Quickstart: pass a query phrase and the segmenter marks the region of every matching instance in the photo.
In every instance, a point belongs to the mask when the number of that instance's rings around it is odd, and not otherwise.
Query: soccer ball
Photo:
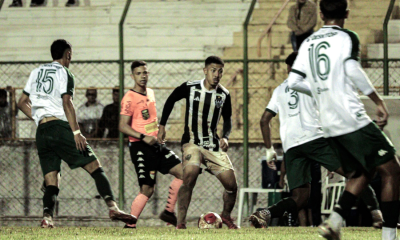
[[[219,214],[213,212],[209,212],[204,214],[203,214],[199,217],[198,224],[198,228],[201,229],[215,229],[222,228],[222,220]]]

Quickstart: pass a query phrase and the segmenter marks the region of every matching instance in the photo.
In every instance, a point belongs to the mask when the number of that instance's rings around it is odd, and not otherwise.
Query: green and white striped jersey
[[[57,62],[54,62],[42,65],[31,72],[29,79],[23,91],[23,92],[29,96],[32,104],[32,116],[36,124],[39,125],[39,122],[45,117],[56,117],[64,121],[68,121],[63,108],[62,96],[66,94],[73,96],[74,92],[74,76],[68,69]]]
[[[325,137],[331,137],[338,136],[353,132],[367,125],[371,122],[358,95],[358,92],[355,80],[351,80],[346,72],[346,61],[359,61],[360,46],[357,34],[351,31],[335,26],[324,26],[305,40],[301,46],[299,52],[288,79],[289,83],[289,87],[299,91],[295,86],[300,82],[297,86],[304,86],[309,89],[316,102],[319,112],[319,117]],[[363,81],[370,84],[369,79],[366,77],[356,81]],[[364,93],[369,94],[373,89],[372,85],[369,91]]]

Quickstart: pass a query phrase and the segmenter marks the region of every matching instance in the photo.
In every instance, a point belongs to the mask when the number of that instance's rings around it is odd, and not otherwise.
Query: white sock
[[[395,228],[382,227],[382,240],[396,240],[397,234],[397,229]]]
[[[343,224],[343,219],[341,215],[334,211],[330,214],[329,220],[331,224],[331,226],[335,231],[339,231],[341,228]]]
[[[116,206],[109,207],[109,210],[113,210],[118,212],[119,211],[120,211],[118,207],[119,206],[114,205]]]

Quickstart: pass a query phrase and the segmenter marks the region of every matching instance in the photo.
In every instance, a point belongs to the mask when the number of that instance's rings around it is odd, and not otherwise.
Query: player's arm
[[[187,83],[185,82],[174,90],[168,98],[164,105],[162,113],[162,115],[159,126],[159,131],[157,137],[158,142],[160,143],[164,143],[166,134],[165,127],[167,123],[169,117],[174,107],[174,104],[178,101],[186,97],[186,89]]]
[[[288,80],[288,84],[289,88],[301,93],[303,93],[309,96],[312,96],[310,84],[304,80],[305,76],[305,74],[298,71],[294,69],[293,68],[289,75]]]
[[[382,98],[381,98],[372,84],[368,77],[363,70],[359,62],[354,59],[349,59],[344,64],[345,68],[345,72],[348,77],[352,82],[363,94],[367,96],[376,104],[377,108],[377,117],[376,123],[379,127],[383,128],[387,123],[389,115],[386,105]]]
[[[263,114],[260,121],[260,126],[263,138],[264,144],[266,148],[266,159],[267,163],[271,162],[275,158],[276,160],[276,153],[272,145],[271,134],[270,120],[277,114],[275,112],[268,108],[267,107]]]
[[[74,139],[76,144],[77,149],[81,151],[86,151],[86,144],[87,146],[86,138],[81,134],[78,122],[76,117],[76,113],[72,100],[72,95],[67,94],[63,94],[62,96],[63,106],[64,111],[69,124],[74,135]]]
[[[31,107],[31,102],[27,93],[23,92],[23,93],[20,98],[17,105],[20,110],[29,118],[32,120],[33,120],[32,116]]]
[[[230,132],[231,134],[232,128],[232,116],[231,97],[229,93],[226,98],[226,100],[223,106],[222,112],[223,122],[224,120],[223,127],[223,132],[222,137],[220,141],[220,146],[222,150],[226,152],[228,150],[229,146],[229,141],[228,143]]]

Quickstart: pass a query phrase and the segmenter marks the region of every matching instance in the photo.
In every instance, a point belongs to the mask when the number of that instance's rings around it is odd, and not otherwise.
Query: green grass
[[[201,230],[191,227],[186,230],[176,230],[171,227],[145,227],[136,229],[109,228],[99,227],[60,227],[53,229],[42,229],[38,227],[0,227],[0,239],[93,239],[165,239],[178,240],[183,239],[187,240],[196,239],[219,240],[240,239],[260,239],[293,240],[304,239],[308,240],[319,239],[323,240],[318,236],[316,228],[304,227],[271,227],[267,229],[256,229],[248,227],[237,230],[229,230],[226,228],[215,230]],[[382,231],[371,228],[343,228],[343,239],[350,240],[380,239]]]

